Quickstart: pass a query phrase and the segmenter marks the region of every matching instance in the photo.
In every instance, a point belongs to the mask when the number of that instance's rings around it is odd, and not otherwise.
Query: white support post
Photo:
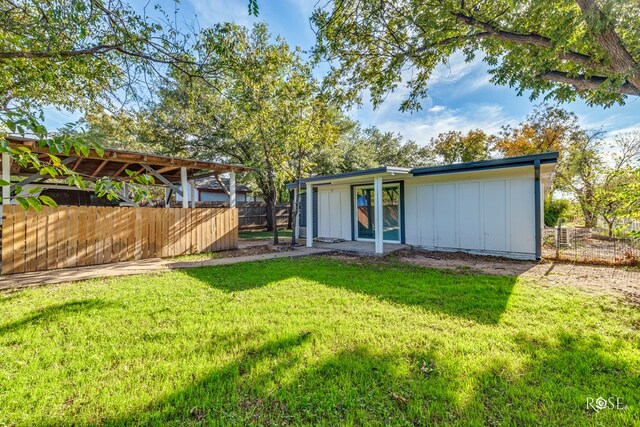
[[[308,182],[306,185],[306,246],[311,248],[313,245],[313,191],[312,184]]]
[[[383,194],[382,177],[374,177],[374,194],[375,228],[375,253],[379,254],[383,254],[384,223],[383,220]]]
[[[237,197],[236,188],[236,176],[235,172],[231,171],[229,177],[229,196],[230,208],[235,208],[236,206],[236,195]]]
[[[10,176],[11,158],[9,153],[4,152],[6,153],[2,153],[2,180],[7,181],[5,182],[10,182]],[[2,204],[9,204],[10,202],[11,189],[10,185],[2,186]]]
[[[188,186],[187,175],[187,171],[186,167],[181,167],[181,178],[182,200],[182,208],[186,208],[185,209],[189,207],[188,202],[189,195]]]
[[[196,189],[195,180],[194,182],[193,180],[189,182],[190,191],[190,195],[191,207],[194,208],[196,207]]]
[[[300,237],[299,229],[300,227],[299,223],[300,217],[298,198],[298,187],[294,188],[293,196],[294,200],[294,210],[297,216],[293,219],[294,223],[294,236],[296,240]]]

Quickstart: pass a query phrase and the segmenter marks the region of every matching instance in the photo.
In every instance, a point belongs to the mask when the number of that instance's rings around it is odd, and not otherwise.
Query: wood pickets
[[[73,207],[43,208],[40,212],[26,211],[19,206],[4,205],[3,212],[2,255],[2,273],[6,274],[57,269],[157,257],[170,257],[185,254],[237,248],[237,209],[221,208],[205,208],[185,209],[179,208]]]

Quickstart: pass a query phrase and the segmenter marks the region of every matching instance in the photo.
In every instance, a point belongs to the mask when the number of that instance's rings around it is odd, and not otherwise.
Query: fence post
[[[560,242],[562,234],[562,221],[561,217],[558,221],[558,223],[556,233],[556,254],[554,258],[559,259],[560,246]]]

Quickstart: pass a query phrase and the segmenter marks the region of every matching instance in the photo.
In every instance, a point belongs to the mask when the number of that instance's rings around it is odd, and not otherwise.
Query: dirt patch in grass
[[[640,270],[635,268],[577,264],[562,262],[542,261],[538,262],[528,261],[520,261],[497,257],[475,255],[458,252],[441,252],[410,249],[399,251],[381,259],[380,257],[363,257],[343,255],[337,255],[333,257],[349,262],[365,263],[396,262],[408,263],[425,267],[452,270],[461,274],[484,274],[514,276],[533,281],[544,286],[573,286],[594,294],[614,294],[620,296],[628,303],[640,306]]]
[[[487,274],[517,276],[529,270],[537,264],[531,261],[520,261],[497,257],[475,255],[459,252],[440,252],[412,249],[397,251],[390,256],[401,261],[429,267],[452,269],[468,273],[480,273]]]

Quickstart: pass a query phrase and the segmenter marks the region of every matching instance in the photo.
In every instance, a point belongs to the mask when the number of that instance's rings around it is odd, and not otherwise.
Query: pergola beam
[[[176,186],[155,170],[150,166],[144,163],[140,165],[145,169],[153,176],[162,182],[178,194],[184,198],[183,191],[177,186]]]
[[[96,177],[100,172],[109,162],[109,160],[103,160],[101,163],[94,171],[91,175],[92,177]]]
[[[113,176],[115,178],[119,176],[125,169],[131,165],[131,163],[124,163],[115,173]]]
[[[215,174],[214,176],[217,182],[223,190],[227,196],[231,197],[231,195],[230,190],[226,188],[226,187],[219,177],[219,174]]]
[[[74,173],[82,162],[83,159],[82,158],[78,158],[74,165],[72,169],[72,170]]]

